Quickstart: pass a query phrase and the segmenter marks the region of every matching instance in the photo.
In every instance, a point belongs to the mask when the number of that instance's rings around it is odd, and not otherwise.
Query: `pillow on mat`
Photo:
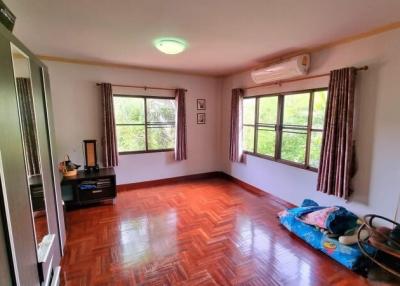
[[[329,216],[334,212],[338,210],[338,207],[328,207],[326,208],[308,213],[300,217],[299,220],[307,224],[316,226],[322,228],[327,229],[328,227],[327,223],[328,221]]]

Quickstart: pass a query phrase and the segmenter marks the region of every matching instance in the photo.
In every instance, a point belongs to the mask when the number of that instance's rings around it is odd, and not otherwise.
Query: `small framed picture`
[[[197,124],[205,124],[206,122],[206,114],[204,113],[197,113]]]
[[[206,110],[206,100],[204,99],[197,99],[197,110]]]

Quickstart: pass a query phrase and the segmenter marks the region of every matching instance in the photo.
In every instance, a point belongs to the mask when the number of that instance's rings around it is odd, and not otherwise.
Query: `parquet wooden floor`
[[[367,285],[366,280],[348,270],[329,258],[315,250],[280,226],[275,214],[286,206],[271,196],[258,196],[248,192],[232,182],[222,179],[206,179],[118,193],[115,205],[107,204],[68,212],[69,230],[65,255],[62,261],[62,285],[317,285]]]

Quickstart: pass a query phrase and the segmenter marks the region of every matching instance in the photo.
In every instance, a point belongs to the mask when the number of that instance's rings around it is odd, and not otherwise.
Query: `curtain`
[[[31,82],[29,78],[16,78],[17,86],[18,100],[20,115],[21,124],[21,128],[23,140],[24,156],[25,154],[28,175],[33,175],[40,174],[39,155],[38,156],[37,139],[36,126],[32,92],[31,87]]]
[[[112,86],[110,83],[102,83],[101,86],[102,108],[103,122],[102,130],[103,160],[103,167],[109,167],[118,166],[118,156],[116,136],[116,131],[115,122],[113,101]]]
[[[348,199],[350,192],[350,183],[353,159],[353,129],[354,101],[356,72],[356,68],[344,68],[337,70],[331,71],[328,93],[328,100],[327,104],[321,153],[317,187],[318,191],[345,199]]]
[[[175,160],[179,161],[187,159],[186,132],[186,122],[185,99],[185,89],[176,89],[175,93],[175,97],[177,109],[176,118],[176,127],[175,150]]]
[[[230,143],[229,160],[235,162],[243,162],[242,139],[242,104],[244,93],[244,89],[237,88],[232,90],[231,109],[231,115],[230,138]]]

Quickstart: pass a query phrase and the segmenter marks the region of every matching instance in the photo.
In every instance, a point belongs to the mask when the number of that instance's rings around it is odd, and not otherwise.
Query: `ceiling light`
[[[159,38],[154,40],[154,44],[157,49],[162,52],[166,54],[178,54],[182,52],[186,49],[187,45],[186,41],[183,40],[178,38]]]

